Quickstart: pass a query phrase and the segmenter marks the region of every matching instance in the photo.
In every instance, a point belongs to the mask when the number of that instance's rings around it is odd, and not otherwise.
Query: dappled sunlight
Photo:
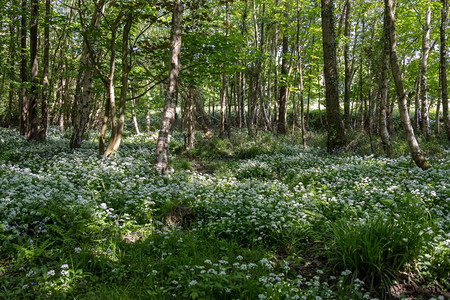
[[[6,289],[2,297],[14,297],[78,295],[105,297],[125,293],[137,297],[159,298],[167,294],[181,298],[214,297],[235,298],[245,294],[250,298],[278,297],[284,295],[306,299],[310,297],[337,298],[343,295],[373,295],[369,286],[382,280],[387,288],[393,277],[373,272],[370,278],[365,278],[365,269],[341,259],[341,254],[353,251],[347,239],[370,223],[375,233],[380,230],[374,215],[391,220],[399,238],[388,242],[400,246],[389,258],[403,252],[406,262],[398,262],[396,270],[408,269],[413,264],[420,270],[420,274],[447,284],[450,233],[449,175],[449,157],[433,160],[434,169],[422,172],[405,157],[393,159],[346,155],[328,155],[319,149],[311,148],[306,150],[288,143],[278,143],[276,147],[255,153],[233,148],[234,153],[243,153],[249,158],[221,161],[221,167],[229,170],[218,176],[213,172],[203,173],[188,169],[171,171],[168,176],[156,176],[151,163],[154,149],[154,139],[145,135],[127,137],[116,159],[98,158],[94,144],[75,151],[67,149],[68,140],[55,131],[44,143],[28,143],[14,131],[1,129],[0,207],[1,249],[0,282]],[[412,252],[413,228],[425,233]]]

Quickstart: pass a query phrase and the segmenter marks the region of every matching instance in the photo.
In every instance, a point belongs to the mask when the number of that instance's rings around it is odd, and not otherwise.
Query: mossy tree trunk
[[[324,68],[324,75],[325,79],[327,127],[328,132],[327,143],[327,150],[331,152],[345,146],[346,142],[344,128],[341,121],[339,102],[338,84],[336,46],[334,8],[334,0],[322,0],[321,3],[322,28],[323,44]]]

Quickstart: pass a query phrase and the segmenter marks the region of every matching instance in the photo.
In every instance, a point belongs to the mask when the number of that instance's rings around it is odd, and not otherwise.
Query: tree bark
[[[43,85],[41,105],[41,122],[39,136],[40,134],[40,139],[45,139],[47,135],[48,121],[48,115],[49,111],[48,107],[49,99],[49,62],[50,40],[50,24],[51,4],[50,0],[46,0],[45,7],[46,7],[44,37],[44,43],[43,80]]]
[[[279,100],[278,115],[277,132],[283,135],[287,133],[287,108],[288,98],[287,100],[288,92],[287,88],[288,76],[288,50],[289,50],[288,46],[289,44],[288,33],[284,31],[283,35],[282,50],[282,61],[281,72],[282,80],[281,85],[279,89]]]
[[[398,105],[401,119],[404,129],[407,142],[413,159],[417,166],[424,170],[428,169],[431,167],[422,154],[413,130],[407,109],[406,92],[403,83],[397,51],[396,39],[395,16],[393,8],[393,0],[385,0],[385,22],[389,32],[390,52],[390,57],[392,73],[394,78],[398,100]]]
[[[98,0],[95,5],[94,13],[87,31],[83,33],[83,49],[80,60],[80,64],[75,96],[75,100],[73,104],[73,112],[72,117],[73,133],[71,137],[70,146],[72,149],[80,147],[83,139],[89,119],[89,115],[91,103],[91,95],[93,83],[93,72],[94,72],[92,63],[94,59],[91,57],[90,51],[95,55],[94,43],[91,43],[91,47],[88,45],[91,38],[92,32],[98,25],[102,15],[106,0]]]
[[[384,151],[389,158],[392,154],[392,147],[390,142],[390,138],[388,130],[387,119],[387,107],[389,87],[389,64],[390,54],[389,33],[389,29],[387,26],[388,23],[385,20],[384,25],[384,51],[383,51],[381,67],[382,69],[381,73],[380,100],[380,110],[379,127],[379,131]]]
[[[349,52],[350,45],[351,15],[351,1],[347,0],[346,3],[345,27],[344,32],[345,41],[344,52],[345,74],[345,79],[344,102],[344,125],[346,129],[350,128],[350,99],[351,77],[351,70]]]
[[[443,6],[441,13],[440,38],[440,70],[441,92],[442,110],[444,122],[444,127],[446,132],[447,138],[450,142],[450,120],[448,110],[448,95],[447,72],[447,37],[446,32],[447,28],[448,6],[448,0],[441,0]]]
[[[26,135],[28,130],[28,106],[27,83],[28,79],[27,60],[27,50],[26,52],[27,44],[27,0],[22,0],[22,6],[21,29],[21,64],[20,73],[22,89],[21,91],[20,112],[20,120],[19,129],[21,135]]]
[[[346,145],[346,141],[344,129],[341,120],[339,101],[337,67],[336,46],[335,31],[334,8],[334,0],[321,0],[322,30],[323,42],[324,72],[326,92],[326,109],[328,134],[327,141],[327,151],[332,152]]]
[[[428,103],[427,94],[427,79],[428,61],[430,49],[430,34],[431,12],[431,0],[428,0],[424,28],[422,46],[422,54],[420,70],[420,77],[421,75],[420,83],[421,115],[420,125],[422,133],[426,138],[430,134],[429,121]]]
[[[121,80],[122,85],[121,90],[119,108],[119,120],[117,124],[115,129],[112,134],[106,150],[104,154],[105,157],[113,155],[117,152],[120,146],[122,138],[124,126],[125,118],[125,111],[126,99],[128,88],[128,83],[129,71],[128,60],[129,34],[131,29],[132,23],[132,19],[131,15],[127,16],[125,26],[123,31],[122,48],[122,76]],[[114,80],[113,76],[111,80],[112,82],[112,90],[114,90]],[[111,110],[113,106],[113,99],[111,96]],[[115,116],[111,115],[112,120]]]
[[[38,54],[37,50],[38,44],[38,40],[39,0],[32,0],[31,3],[30,28],[30,51],[31,73],[31,89],[30,94],[31,96],[29,104],[29,111],[30,127],[29,125],[27,136],[29,140],[39,140],[39,134],[38,97],[38,86],[39,82],[38,75]]]
[[[183,17],[183,4],[181,0],[177,0],[174,6],[172,21],[171,38],[171,58],[169,74],[169,83],[165,100],[165,105],[159,133],[156,146],[154,167],[159,174],[164,175],[168,175],[169,155],[169,146],[171,138],[171,133],[175,117],[175,112],[178,96],[178,85],[180,69],[181,45],[181,33]]]
[[[226,72],[223,72],[222,77],[221,99],[221,115],[220,132],[220,136],[223,137],[225,133],[226,121],[226,108],[228,103],[227,86],[228,82],[228,78]],[[226,3],[226,30],[225,35],[228,39],[229,35],[229,15],[230,5],[228,1]],[[192,108],[194,107],[192,104]]]

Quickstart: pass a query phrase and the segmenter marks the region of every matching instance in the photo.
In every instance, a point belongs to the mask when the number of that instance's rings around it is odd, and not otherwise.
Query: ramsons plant
[[[274,144],[271,137],[262,137],[263,149],[258,150],[255,144],[232,140],[218,146],[227,159],[203,153],[201,164],[217,165],[220,174],[197,172],[187,157],[171,156],[173,166],[184,166],[165,177],[156,176],[152,168],[154,139],[151,135],[127,136],[116,159],[100,159],[96,153],[96,144],[87,142],[77,151],[69,150],[67,137],[51,129],[48,142],[29,143],[14,131],[0,128],[0,299],[21,298],[183,298],[320,299],[369,298],[382,295],[369,287],[401,279],[401,272],[406,271],[442,290],[449,289],[450,217],[450,163],[448,154],[432,161],[434,169],[423,172],[414,167],[406,157],[394,159],[356,156],[330,156],[315,148],[306,150],[286,142]],[[182,136],[176,136],[172,146],[180,147]]]

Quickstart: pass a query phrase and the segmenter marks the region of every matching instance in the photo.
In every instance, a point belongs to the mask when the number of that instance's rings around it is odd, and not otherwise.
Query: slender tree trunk
[[[171,51],[171,58],[169,74],[169,83],[165,101],[165,105],[161,125],[161,129],[158,136],[155,154],[155,161],[154,165],[158,173],[166,175],[168,174],[169,155],[169,146],[171,138],[171,132],[175,117],[175,112],[178,96],[178,85],[180,68],[181,46],[181,34],[183,15],[183,4],[181,0],[177,0],[174,6],[172,24]]]
[[[185,141],[185,149],[188,150],[194,148],[195,136],[195,117],[194,119],[195,113],[196,91],[194,85],[191,83],[187,90],[187,94],[185,98],[185,110],[184,117],[187,130],[187,138]]]
[[[133,99],[131,101],[131,111],[132,115],[133,123],[135,130],[136,134],[139,135],[141,134],[141,130],[140,130],[138,121],[136,111],[136,101],[137,100]],[[134,97],[133,95],[132,97]]]
[[[288,32],[283,33],[282,54],[282,62],[281,73],[283,82],[281,84],[279,91],[279,112],[277,128],[278,133],[283,135],[287,133],[287,114],[288,92],[287,86],[288,84],[288,56],[289,45]]]
[[[390,54],[389,33],[389,29],[386,22],[384,24],[384,49],[381,66],[382,66],[381,76],[380,97],[380,110],[379,127],[379,131],[384,151],[389,158],[392,154],[392,149],[390,141],[390,136],[388,131],[387,118],[387,107],[389,87],[389,64]]]
[[[342,127],[339,103],[337,67],[336,48],[334,13],[334,0],[321,0],[323,47],[325,84],[326,90],[326,110],[328,127],[327,150],[331,152],[345,146],[346,140],[343,125]]]
[[[150,103],[150,99],[147,99],[146,104],[146,130],[147,134],[150,134],[151,127],[150,129],[151,124],[150,111],[151,107]]]
[[[224,72],[222,75],[222,79],[221,100],[221,116],[220,131],[220,135],[222,138],[225,133],[226,121],[226,108],[228,100],[227,89],[228,78],[226,73]],[[226,3],[226,30],[225,34],[227,38],[229,35],[229,15],[230,5],[228,1]]]
[[[100,132],[99,141],[99,156],[103,156],[105,152],[105,148],[106,134],[108,125],[108,121],[110,113],[110,108],[111,104],[108,96],[105,99],[105,105],[104,114],[102,120],[102,124]],[[105,89],[108,90],[108,87],[105,83]]]
[[[38,102],[38,86],[39,82],[38,75],[38,54],[37,50],[38,44],[38,40],[39,0],[32,0],[31,4],[30,27],[30,50],[31,72],[31,96],[29,104],[29,114],[30,124],[27,136],[29,140],[39,140],[39,129]]]
[[[440,97],[437,101],[436,106],[435,127],[434,130],[434,132],[437,137],[440,133],[440,111],[441,101]],[[442,94],[441,89],[440,87],[439,92],[439,94]]]
[[[404,128],[407,142],[410,149],[411,155],[414,161],[421,169],[426,170],[431,167],[422,154],[419,145],[415,136],[407,110],[406,93],[403,83],[400,67],[397,51],[396,37],[395,18],[393,7],[393,0],[385,0],[385,21],[387,24],[389,34],[391,67],[396,89],[401,120]]]
[[[349,52],[350,45],[351,15],[351,0],[347,0],[346,3],[345,27],[345,31],[344,35],[346,39],[344,49],[345,73],[345,80],[344,103],[344,124],[345,128],[350,129],[350,99],[351,77],[351,70]]]
[[[48,119],[48,115],[49,109],[48,111],[49,95],[49,80],[48,76],[49,64],[50,37],[50,24],[51,4],[50,0],[46,0],[46,8],[44,36],[44,57],[43,82],[43,86],[41,106],[41,119],[40,138],[45,139],[47,135]]]
[[[128,82],[129,72],[128,59],[129,35],[131,28],[133,20],[131,16],[127,16],[125,26],[123,30],[122,47],[122,84],[120,97],[119,110],[119,121],[116,125],[116,129],[113,131],[114,135],[114,139],[112,134],[107,148],[103,156],[111,156],[116,154],[120,146],[123,134],[125,119],[125,112],[126,98],[128,90]],[[111,110],[113,107],[113,99],[111,96]],[[114,81],[114,76],[112,72],[112,82]],[[114,84],[112,83],[112,90],[114,90]],[[113,119],[113,116],[110,117]]]
[[[423,35],[422,48],[422,55],[420,71],[421,77],[420,83],[421,85],[420,93],[421,103],[421,114],[422,118],[420,123],[422,134],[426,137],[430,134],[429,121],[428,105],[427,92],[427,77],[428,61],[430,49],[430,39],[431,7],[431,0],[428,0],[427,6],[427,10],[425,18],[424,31]]]
[[[450,119],[448,111],[448,95],[447,72],[447,37],[446,33],[447,27],[448,5],[447,0],[441,0],[443,6],[441,13],[440,38],[440,70],[441,92],[441,96],[443,115],[444,122],[444,126],[448,140],[450,141]]]
[[[13,109],[16,92],[15,90],[14,84],[17,79],[15,74],[16,62],[17,57],[16,52],[17,37],[16,32],[18,28],[17,25],[18,15],[11,16],[11,22],[9,23],[10,37],[9,51],[8,62],[8,74],[10,81],[8,89],[8,102],[7,117],[7,121],[8,127],[18,123],[19,117],[17,114],[17,109]]]
[[[28,79],[27,60],[27,50],[26,52],[27,44],[27,17],[28,12],[27,0],[22,0],[22,6],[21,29],[21,64],[20,73],[22,88],[21,94],[20,109],[20,122],[19,126],[21,135],[26,135],[28,130],[28,102],[27,87],[26,87]]]

